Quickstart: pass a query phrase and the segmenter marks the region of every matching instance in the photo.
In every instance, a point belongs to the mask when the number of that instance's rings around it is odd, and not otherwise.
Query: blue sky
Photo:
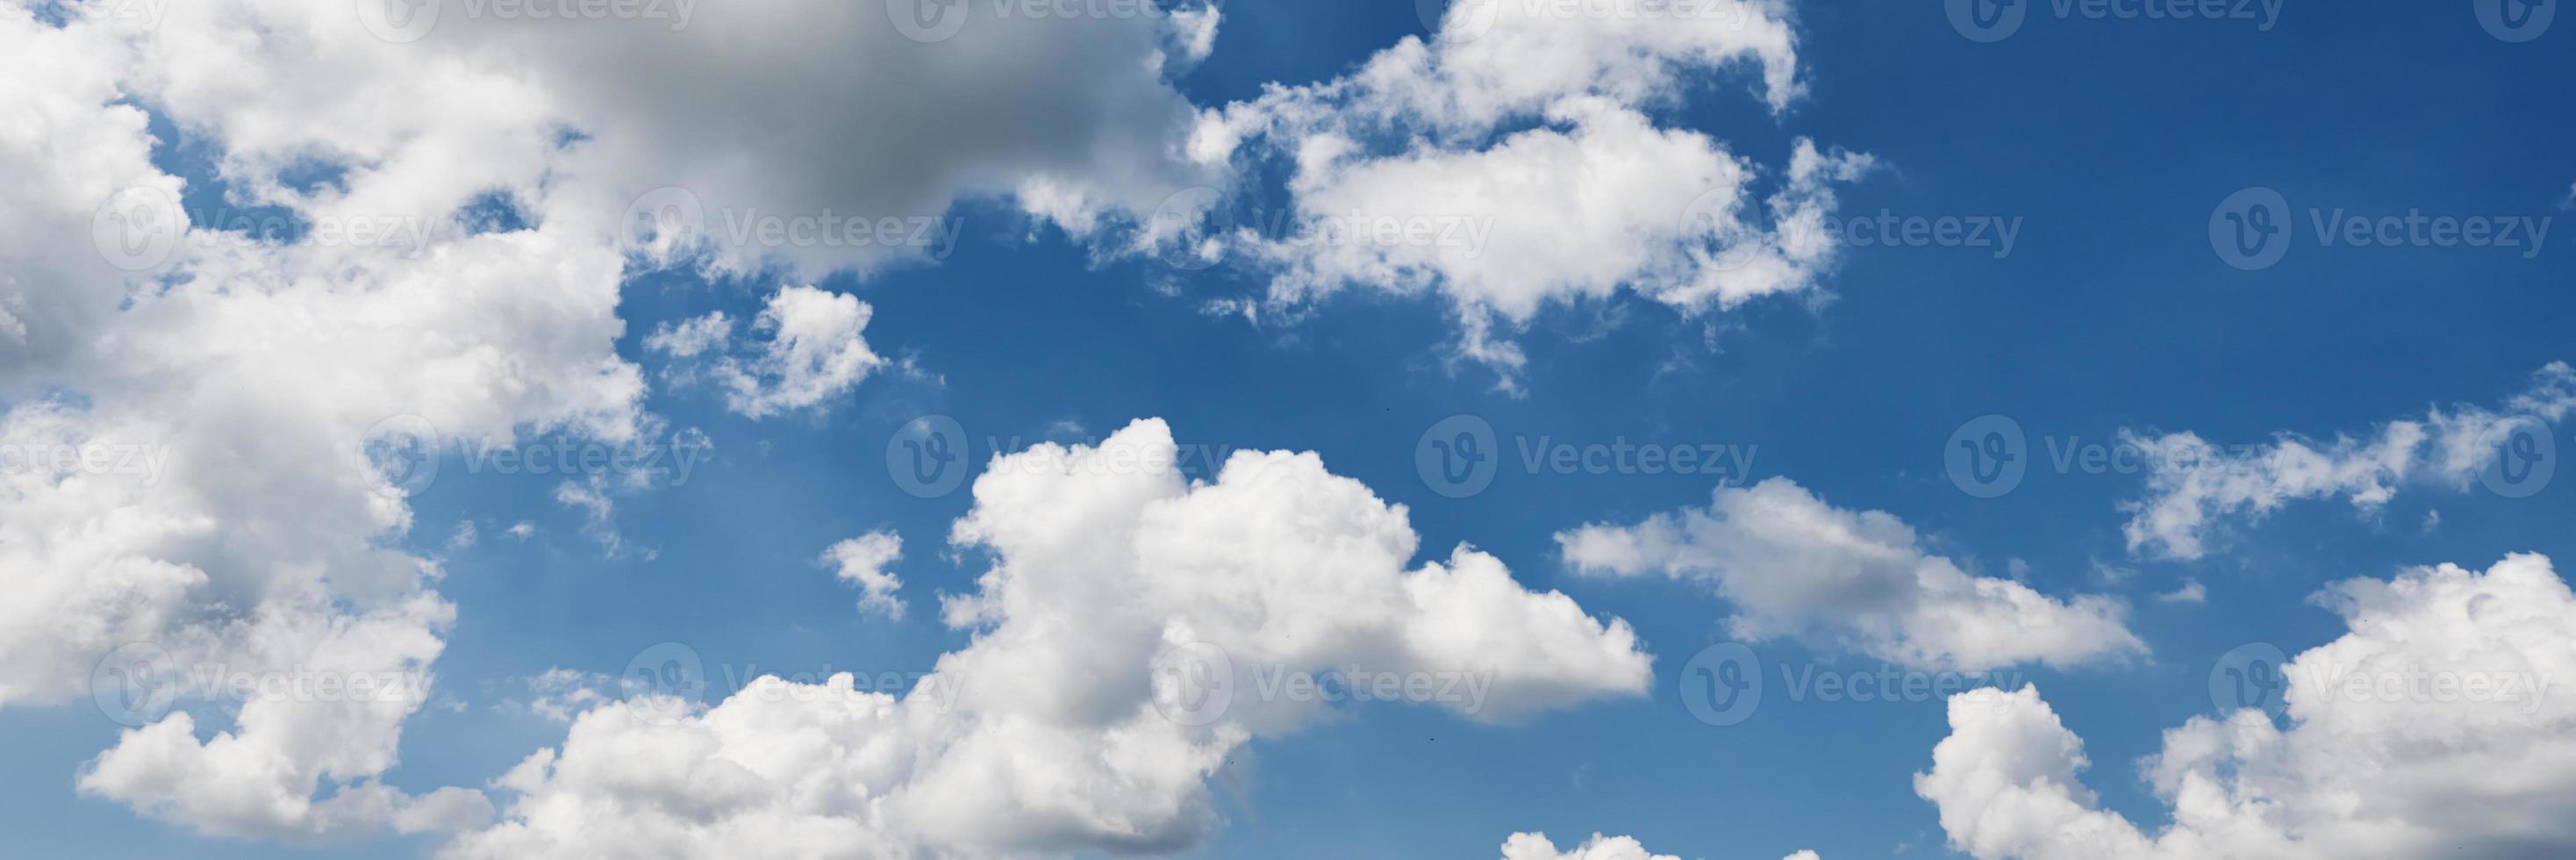
[[[1549,303],[1510,332],[1527,362],[1508,371],[1460,354],[1462,313],[1445,292],[1346,289],[1250,317],[1211,304],[1264,301],[1276,271],[1237,257],[1201,270],[1052,223],[1007,194],[967,193],[935,213],[963,227],[945,256],[815,272],[629,262],[616,290],[614,356],[638,367],[655,440],[693,429],[712,442],[686,477],[604,490],[614,510],[597,524],[558,497],[564,476],[475,473],[453,447],[386,545],[439,563],[435,592],[454,605],[430,703],[405,719],[387,784],[410,794],[487,785],[537,750],[565,744],[566,724],[529,711],[531,677],[556,669],[616,678],[656,643],[680,643],[700,661],[708,708],[759,674],[926,673],[978,632],[942,623],[941,596],[973,594],[992,554],[949,539],[975,492],[907,493],[888,443],[925,415],[954,419],[973,467],[1042,442],[1098,444],[1136,418],[1163,418],[1184,450],[1305,451],[1407,513],[1425,563],[1464,542],[1501,560],[1523,588],[1564,593],[1595,619],[1624,619],[1653,663],[1650,684],[1492,723],[1426,704],[1358,704],[1235,748],[1209,781],[1218,825],[1175,849],[1188,857],[1485,857],[1509,833],[1630,835],[1656,853],[1705,858],[1974,856],[1915,783],[1954,726],[1943,701],[1800,701],[1784,684],[1800,673],[1935,672],[1832,634],[1751,636],[1728,622],[1746,611],[1698,575],[1601,575],[1559,541],[1568,530],[1712,505],[1712,492],[1785,478],[1838,511],[1883,511],[1913,528],[1921,552],[2060,601],[2099,595],[2142,647],[2091,660],[2005,660],[1996,675],[2033,684],[2084,749],[2098,806],[2154,834],[2173,819],[2136,764],[2189,719],[2225,715],[2209,690],[2227,652],[2255,642],[2298,656],[2351,628],[2317,593],[2332,583],[2448,563],[2481,572],[2513,552],[2568,557],[2566,486],[2512,499],[2467,476],[2405,472],[2384,504],[2293,493],[2274,511],[2215,513],[2196,558],[2130,539],[2134,507],[2163,493],[2146,471],[2061,469],[2058,452],[2187,431],[2221,446],[2378,437],[2385,425],[2478,406],[2502,413],[2568,350],[2576,266],[2551,232],[2533,249],[2322,244],[2317,215],[2564,220],[2576,161],[2545,142],[2567,133],[2568,27],[2513,45],[2482,28],[2473,3],[2285,3],[2274,20],[2129,20],[2028,0],[2024,24],[2000,42],[1966,38],[1937,5],[1787,4],[1804,93],[1775,112],[1749,61],[1686,70],[1635,108],[1658,128],[1702,133],[1754,168],[1757,199],[1779,190],[1801,139],[1874,158],[1875,167],[1833,188],[1839,216],[2012,225],[2012,246],[1839,246],[1811,287],[1688,312],[1631,290]],[[0,826],[21,856],[361,856],[434,854],[446,837],[369,832],[312,843],[221,836],[74,785],[122,730],[86,697],[0,711]],[[865,344],[885,365],[816,401],[755,419],[730,402],[706,363],[645,344],[656,330],[722,311],[745,338],[781,286],[807,284],[866,303]],[[1336,77],[1429,25],[1408,3],[1225,3],[1212,51],[1168,82],[1189,104],[1209,109]],[[1739,723],[1714,726],[1687,707],[1693,654],[1735,641],[1757,654],[1766,698]],[[1623,443],[1727,452],[1750,467],[1727,475],[1530,467],[1526,451]],[[2287,201],[2291,247],[2276,265],[2243,271],[2211,242],[2223,200],[2259,186]],[[817,556],[834,543],[878,530],[901,536],[901,619],[868,613]],[[1966,492],[1948,454],[1961,427],[1991,414],[2011,418],[2028,474],[1999,497]],[[1458,415],[1490,430],[1497,466],[1488,488],[1455,499],[1417,469],[1436,426]],[[220,205],[222,142],[172,120],[159,95],[134,98],[155,117],[153,164]],[[1228,205],[1259,212],[1292,205],[1285,155],[1238,161]],[[807,108],[832,113],[843,84],[807,91]],[[42,387],[12,387],[5,402],[22,409]],[[1490,133],[1548,127],[1524,115]]]

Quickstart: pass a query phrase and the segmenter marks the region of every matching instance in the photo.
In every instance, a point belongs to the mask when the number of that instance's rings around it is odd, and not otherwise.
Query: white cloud
[[[990,3],[925,6],[966,16],[947,38],[928,42],[904,34],[885,3],[793,7],[735,0],[703,0],[682,20],[443,14],[413,41],[378,39],[346,5],[218,0],[170,6],[158,27],[139,35],[145,67],[135,78],[142,96],[226,140],[224,169],[265,195],[294,195],[275,176],[314,157],[349,166],[346,192],[319,195],[357,212],[442,210],[488,188],[578,198],[605,224],[662,188],[682,189],[695,210],[687,226],[719,269],[754,274],[776,264],[809,282],[839,268],[865,269],[922,255],[909,244],[759,240],[763,219],[937,219],[959,198],[1008,195],[1029,181],[1047,181],[1095,208],[1149,211],[1173,190],[1217,180],[1179,154],[1195,110],[1169,83],[1174,51],[1213,46],[1214,13],[1074,17],[1019,15]],[[844,81],[903,81],[901,85],[828,88]]]
[[[551,722],[568,725],[578,714],[591,708],[619,700],[617,680],[609,677],[556,667],[525,680],[529,695],[527,702],[514,704],[516,708]],[[515,703],[505,703],[506,708]]]
[[[131,58],[114,34],[97,27],[53,28],[37,22],[23,3],[0,8],[0,50],[15,62],[18,71],[0,84],[0,110],[19,119],[0,132],[0,185],[9,188],[12,205],[0,208],[0,258],[9,277],[0,281],[0,388],[15,390],[78,368],[92,348],[89,337],[117,311],[118,292],[94,287],[117,282],[122,273],[93,248],[91,215],[123,189],[141,187],[175,195],[180,183],[151,167],[146,112],[123,102],[117,69]],[[165,213],[151,208],[139,213],[109,209],[101,218],[156,218]]]
[[[1300,216],[1331,226],[1258,246],[1281,267],[1272,297],[1298,301],[1352,286],[1442,289],[1462,304],[1526,323],[1545,303],[1608,297],[1624,287],[1692,313],[1809,287],[1828,248],[1761,245],[1765,237],[1744,234],[1733,192],[1751,181],[1750,170],[1703,134],[1654,128],[1644,115],[1593,99],[1571,99],[1552,106],[1549,118],[1563,125],[1511,134],[1488,150],[1432,151],[1308,167],[1318,172],[1309,186],[1299,190]],[[1774,217],[1787,221],[1803,207],[1829,206],[1830,196],[1818,181],[1774,202]],[[1829,158],[1802,141],[1801,157],[1846,173],[1867,160],[1841,154]],[[1712,190],[1727,190],[1702,221],[1693,204]],[[1426,226],[1414,234],[1364,235],[1377,225]]]
[[[877,531],[834,544],[824,552],[820,563],[836,568],[836,576],[844,582],[861,589],[863,595],[859,605],[862,612],[873,612],[893,620],[902,620],[907,607],[897,593],[903,582],[887,568],[902,557],[902,541],[899,535],[888,531]]]
[[[2196,579],[2186,579],[2181,586],[2172,591],[2157,595],[2156,599],[2160,602],[2172,604],[2181,603],[2195,604],[2206,603],[2207,593],[2203,584]]]
[[[141,29],[94,3],[65,6],[63,26],[37,21],[23,3],[0,7],[0,50],[31,70],[0,83],[0,112],[22,119],[0,134],[0,176],[14,191],[0,235],[0,436],[19,446],[103,445],[145,450],[167,463],[163,473],[10,471],[0,477],[0,572],[13,594],[0,608],[0,707],[71,701],[127,656],[181,677],[213,665],[263,678],[293,672],[410,679],[403,696],[232,696],[193,687],[128,690],[187,710],[148,709],[79,775],[79,789],[207,833],[316,839],[369,830],[470,826],[481,799],[465,791],[411,797],[378,782],[395,763],[402,722],[422,704],[454,610],[435,593],[436,566],[399,547],[414,525],[405,490],[367,446],[393,430],[494,441],[553,431],[614,441],[633,435],[642,376],[615,355],[621,254],[604,217],[541,189],[552,146],[508,76],[447,64],[416,64],[360,31],[346,6],[170,4],[159,28]],[[362,242],[318,229],[287,245],[254,241],[227,222],[193,223],[177,202],[184,183],[152,167],[147,106],[223,155],[232,206],[275,205],[314,225],[388,224],[395,239]],[[498,189],[529,214],[527,230],[474,232],[457,215],[464,202]],[[305,158],[361,164],[344,181],[301,192],[275,182],[276,173]],[[285,73],[253,53],[302,53],[309,62]],[[325,28],[350,37],[324,45],[313,36]]]
[[[758,354],[746,360],[728,356],[718,362],[713,373],[726,388],[728,409],[748,417],[759,418],[815,406],[850,390],[869,374],[887,363],[865,343],[863,332],[873,315],[872,307],[850,296],[802,286],[791,286],[775,293],[755,322],[755,328],[769,335]]]
[[[2466,490],[2496,461],[2505,444],[2530,421],[2556,422],[2576,408],[2576,368],[2554,362],[2535,373],[2530,387],[2497,410],[2472,405],[2432,410],[2423,420],[2395,420],[2360,438],[2341,435],[2322,443],[2282,432],[2267,444],[2221,447],[2188,432],[2155,436],[2124,432],[2123,442],[2148,453],[2148,497],[2123,506],[2133,514],[2124,531],[2132,551],[2188,560],[2204,556],[2206,538],[2229,518],[2259,518],[2291,501],[2342,497],[2367,514],[2378,511],[2404,487],[2421,484]]]
[[[1677,856],[1650,854],[1637,839],[1626,836],[1611,837],[1596,833],[1580,845],[1570,850],[1560,851],[1543,833],[1514,833],[1502,847],[1502,860],[1681,860]],[[1819,856],[1813,851],[1799,851],[1783,860],[1819,860]]]
[[[1635,839],[1627,836],[1609,837],[1597,833],[1572,850],[1560,851],[1543,833],[1514,833],[1502,846],[1502,860],[1680,860],[1674,855],[1652,855]]]
[[[1624,621],[1598,622],[1563,595],[1523,590],[1496,559],[1461,546],[1445,562],[1409,566],[1419,544],[1401,507],[1387,505],[1358,482],[1329,474],[1314,454],[1237,452],[1212,482],[1185,482],[1168,428],[1151,420],[1134,423],[1094,448],[1046,445],[995,460],[975,483],[975,508],[954,526],[954,543],[992,558],[975,594],[951,601],[947,620],[975,635],[908,696],[857,691],[847,674],[816,686],[763,677],[715,707],[690,713],[651,699],[601,706],[578,717],[561,747],[538,752],[498,784],[518,793],[498,825],[454,845],[459,857],[734,856],[757,844],[762,853],[813,857],[1175,851],[1195,843],[1216,824],[1207,782],[1247,740],[1289,732],[1335,712],[1322,703],[1261,694],[1260,668],[1482,673],[1492,686],[1481,707],[1439,702],[1476,720],[1506,719],[1595,697],[1643,694],[1650,661]],[[1196,655],[1183,673],[1173,654]]]
[[[559,483],[553,496],[557,502],[580,511],[583,515],[582,532],[598,543],[606,556],[614,558],[623,554],[626,548],[625,541],[615,528],[614,515],[614,502],[608,495],[604,484],[594,479],[590,484],[567,481]]]
[[[1480,129],[1535,114],[1566,97],[1595,97],[1629,105],[1666,104],[1684,81],[1717,69],[1740,65],[1758,72],[1760,94],[1773,109],[1784,109],[1800,94],[1794,36],[1782,5],[1754,0],[1725,0],[1685,5],[1621,0],[1572,11],[1562,4],[1454,3],[1432,40],[1409,37],[1375,55],[1349,76],[1316,85],[1288,88],[1229,109],[1223,120],[1237,128],[1275,122],[1330,125],[1344,120],[1399,119],[1422,122],[1439,130]]]
[[[1976,857],[2038,860],[2154,860],[2213,857],[2280,858],[2392,858],[2561,856],[2576,848],[2576,704],[2549,685],[2576,676],[2576,598],[2543,557],[2519,554],[2481,574],[2452,566],[2408,570],[2392,581],[2358,580],[2336,585],[2320,598],[2345,618],[2349,632],[2284,666],[2289,724],[2281,728],[2261,711],[2242,711],[2223,719],[2196,718],[2164,735],[2162,753],[2139,762],[2152,789],[2172,810],[2172,824],[2153,834],[2099,805],[2077,776],[2088,764],[2080,741],[2034,689],[1973,691],[1950,700],[1951,734],[1934,749],[1932,769],[1915,777],[1916,792],[1937,806],[1952,847]]]
[[[880,5],[693,4],[686,23],[446,15],[419,41],[380,38],[348,4],[216,0],[155,5],[148,25],[113,4],[0,5],[0,51],[26,71],[0,82],[0,181],[12,201],[0,218],[0,437],[17,446],[136,446],[167,463],[167,473],[98,475],[15,469],[0,477],[0,575],[13,589],[0,611],[0,708],[74,700],[104,656],[125,643],[151,643],[181,668],[215,663],[255,673],[314,663],[317,648],[341,671],[428,675],[454,613],[435,593],[436,566],[406,551],[413,511],[365,446],[388,427],[504,446],[520,434],[564,433],[618,443],[636,435],[644,378],[617,355],[619,291],[636,226],[627,210],[650,190],[680,186],[701,205],[707,265],[737,273],[863,268],[918,255],[905,248],[730,243],[732,226],[767,216],[939,216],[956,200],[1044,182],[1087,211],[1142,210],[1217,173],[1179,154],[1195,110],[1168,85],[1167,51],[1200,58],[1214,45],[1215,12],[1070,21],[999,17],[990,4],[959,4],[969,27],[944,43],[906,39]],[[268,701],[174,713],[126,734],[81,779],[82,788],[211,833],[299,838],[459,825],[481,800],[451,791],[411,798],[381,785],[416,699],[364,702]],[[736,365],[730,392],[747,412],[800,409],[845,391],[879,362],[857,337],[868,310],[849,298],[791,288],[766,312],[767,350]],[[147,110],[216,159],[224,193],[212,196],[154,168]],[[257,241],[219,215],[282,210],[316,230],[291,244]],[[613,549],[605,487],[565,486]],[[227,210],[182,212],[182,190]],[[465,214],[498,199],[514,218]],[[904,81],[899,86],[822,87],[848,80]],[[365,240],[321,226],[383,228]]]
[[[656,328],[643,342],[646,349],[666,353],[676,358],[691,358],[713,350],[720,350],[731,337],[733,320],[722,312],[718,311],[676,323],[666,323]]]
[[[1761,171],[1699,131],[1658,128],[1645,111],[1667,103],[1691,80],[1731,68],[1756,71],[1766,103],[1779,111],[1798,95],[1795,41],[1782,4],[1733,0],[1684,5],[1620,0],[1607,4],[1455,3],[1430,42],[1408,37],[1344,77],[1311,86],[1275,88],[1258,99],[1205,113],[1191,136],[1190,155],[1209,164],[1230,163],[1243,151],[1289,160],[1292,210],[1282,223],[1235,231],[1194,223],[1201,207],[1185,206],[1140,232],[1144,246],[1209,258],[1233,245],[1274,272],[1268,302],[1284,308],[1348,287],[1441,292],[1455,304],[1462,335],[1460,353],[1500,370],[1507,389],[1523,357],[1505,337],[1547,304],[1601,298],[1627,289],[1692,315],[1765,296],[1810,290],[1836,250],[1815,224],[1835,206],[1830,185],[1866,173],[1872,160],[1799,142],[1774,195],[1757,201],[1753,187]]]
[[[1634,526],[1594,524],[1556,535],[1566,560],[1586,575],[1621,577],[1657,575],[1707,584],[1737,609],[1728,622],[1732,635],[1751,642],[1793,635],[1910,666],[1975,671],[2028,662],[2067,666],[2144,653],[2145,645],[2124,626],[2125,607],[2110,598],[2087,596],[2057,601],[2013,580],[1969,575],[1950,559],[1926,551],[1912,528],[1887,512],[1838,510],[1788,479],[1775,478],[1750,488],[1719,487],[1709,506],[1658,514]]]
[[[1194,63],[1205,59],[1213,53],[1222,15],[1217,7],[1211,5],[1194,8],[1179,8],[1171,11],[1174,24],[1172,38],[1177,42],[1183,59]]]
[[[429,690],[426,669],[444,647],[440,637],[453,620],[453,607],[422,593],[399,605],[353,617],[334,614],[327,606],[270,604],[260,615],[222,632],[190,633],[241,638],[221,655],[238,663],[211,664],[191,661],[164,664],[184,672],[219,665],[278,679],[277,686],[260,686],[241,703],[232,728],[201,741],[195,717],[183,711],[121,734],[117,744],[84,767],[77,782],[81,792],[117,799],[145,812],[225,835],[312,839],[348,829],[395,823],[413,803],[409,797],[369,782],[394,764],[394,750],[402,722],[425,701]],[[362,695],[354,686],[323,687],[324,679],[341,686],[356,678],[388,679]],[[313,797],[325,780],[352,784],[323,801]],[[452,820],[450,814],[421,812],[440,822]]]

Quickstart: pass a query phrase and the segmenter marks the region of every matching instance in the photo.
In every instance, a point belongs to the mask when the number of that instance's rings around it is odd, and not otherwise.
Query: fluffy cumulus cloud
[[[730,409],[753,418],[814,406],[851,388],[886,361],[871,351],[861,335],[873,314],[872,308],[852,297],[808,287],[791,287],[774,294],[754,325],[769,336],[759,355],[747,361],[726,360],[717,368],[717,376],[727,388],[727,402]]]
[[[1242,228],[1204,214],[1242,209],[1211,198],[1169,208],[1140,241],[1201,259],[1242,252],[1273,271],[1268,300],[1283,307],[1356,285],[1407,292],[1437,290],[1456,305],[1462,327],[1461,351],[1508,374],[1523,358],[1494,323],[1517,328],[1548,303],[1607,297],[1625,288],[1691,315],[1812,287],[1836,249],[1817,224],[1835,206],[1832,185],[1867,172],[1872,160],[1799,141],[1766,198],[1756,190],[1765,171],[1700,131],[1660,127],[1647,115],[1694,77],[1739,67],[1754,73],[1762,97],[1777,110],[1798,96],[1794,36],[1779,3],[1730,0],[1684,5],[1621,0],[1605,4],[1454,3],[1429,42],[1409,37],[1342,78],[1309,86],[1275,88],[1261,98],[1208,112],[1192,135],[1191,155],[1211,163],[1276,156],[1289,161],[1289,211]]]
[[[576,719],[562,747],[538,752],[499,783],[517,795],[497,826],[458,841],[452,852],[462,857],[743,856],[853,857],[1177,850],[1204,836],[1216,824],[1207,782],[1242,744],[1334,716],[1333,704],[1267,693],[1259,680],[1278,671],[1466,675],[1486,688],[1480,699],[1429,697],[1423,704],[1495,721],[1596,697],[1642,694],[1651,662],[1623,621],[1596,621],[1565,596],[1522,589],[1497,559],[1461,546],[1439,563],[1412,563],[1419,544],[1402,507],[1385,504],[1360,483],[1329,473],[1314,454],[1238,452],[1212,482],[1185,482],[1168,428],[1151,419],[1133,424],[1093,448],[1046,446],[996,458],[974,485],[975,507],[953,527],[956,547],[992,559],[975,593],[949,599],[945,618],[975,635],[907,696],[858,691],[846,674],[815,686],[765,677],[705,710],[643,698],[595,708]]]
[[[2087,763],[2082,743],[2034,689],[1961,693],[1949,703],[1951,734],[1934,748],[1932,768],[1915,779],[1916,792],[1936,805],[1952,847],[1979,858],[2154,860],[2192,858],[2390,858],[2563,856],[2576,849],[2576,706],[2551,685],[2576,676],[2576,597],[2543,556],[2509,557],[2483,573],[2448,565],[2407,571],[2393,579],[2344,582],[2319,597],[2346,619],[2346,635],[2302,654],[2285,667],[2287,727],[2257,709],[2192,721],[2165,734],[2161,752],[2139,763],[2149,785],[2171,809],[2172,823],[2153,833],[2100,806],[2079,778]]]
[[[1750,181],[1749,170],[1702,134],[1654,128],[1645,117],[1598,99],[1570,99],[1551,105],[1547,119],[1565,125],[1511,135],[1487,150],[1458,152],[1436,150],[1354,161],[1298,194],[1299,216],[1312,222],[1314,232],[1257,246],[1285,270],[1272,287],[1278,298],[1303,298],[1358,284],[1401,287],[1438,285],[1462,303],[1525,321],[1548,302],[1610,295],[1624,286],[1686,310],[1731,306],[1765,294],[1803,289],[1824,249],[1807,242],[1780,246],[1776,257],[1751,256],[1742,241],[1764,241],[1760,236],[1734,235],[1724,247],[1712,247],[1722,232],[1739,232],[1737,190]],[[1776,214],[1788,217],[1828,196],[1821,183],[1827,172],[1847,172],[1852,159],[1832,163],[1802,142],[1791,181],[1799,194],[1774,200]]]
[[[2124,530],[2133,551],[2182,559],[2203,557],[2207,538],[2232,518],[2258,518],[2292,501],[2343,498],[2366,514],[2376,512],[2405,487],[2437,487],[2460,491],[2483,483],[2500,494],[2527,495],[2546,483],[2548,474],[2521,471],[2529,462],[2501,472],[2505,456],[2526,457],[2513,446],[2548,444],[2549,426],[2576,409],[2576,368],[2556,362],[2536,371],[2528,388],[2496,408],[2472,405],[2432,409],[2423,419],[2392,421],[2367,434],[2317,441],[2283,432],[2267,443],[2223,447],[2188,432],[2159,435],[2125,434],[2123,442],[2146,453],[2148,493],[2127,507],[2132,515]],[[2535,447],[2528,452],[2554,464],[2554,457]]]
[[[693,358],[722,348],[731,338],[733,331],[733,318],[718,310],[703,316],[659,326],[642,341],[646,349],[681,359]]]
[[[741,355],[726,351],[733,337],[733,320],[721,311],[659,327],[643,340],[646,348],[675,358],[670,378],[681,381],[709,378],[722,389],[728,410],[755,419],[816,407],[855,388],[863,379],[889,363],[868,346],[863,333],[873,316],[873,307],[850,296],[807,286],[790,286],[773,293],[751,327],[763,339]]]
[[[85,769],[78,782],[80,790],[122,800],[146,811],[230,835],[317,835],[387,823],[403,831],[434,828],[425,821],[477,827],[493,815],[489,803],[470,790],[452,789],[433,795],[427,808],[389,788],[364,782],[392,767],[401,723],[427,697],[426,667],[442,647],[439,635],[452,620],[453,609],[424,593],[395,606],[349,618],[315,606],[272,610],[251,624],[252,640],[225,650],[248,666],[287,667],[280,686],[260,691],[241,703],[232,728],[201,739],[194,717],[182,711],[129,732]],[[312,798],[318,781],[358,782],[317,803]],[[380,680],[385,686],[362,691],[348,685]],[[338,678],[339,692],[325,692],[323,678]]]
[[[902,542],[900,536],[888,531],[878,531],[837,543],[826,550],[820,561],[834,569],[837,578],[863,592],[859,605],[862,612],[879,614],[895,621],[904,618],[906,605],[897,594],[903,583],[889,568],[902,557]]]
[[[1661,576],[1707,584],[1737,610],[1729,620],[1732,636],[1755,641],[1787,636],[1801,637],[1910,666],[1975,671],[2029,662],[2068,666],[2141,653],[2146,647],[2124,624],[2125,606],[2104,596],[2052,599],[2017,581],[1972,575],[1948,558],[1928,552],[1912,528],[1887,512],[1838,510],[1789,480],[1776,478],[1750,488],[1720,487],[1708,506],[1655,515],[1636,525],[1590,525],[1556,535],[1564,557],[1583,574],[1614,577]]]
[[[792,5],[727,0],[630,6],[591,16],[472,15],[452,4],[376,7],[253,0],[172,4],[147,44],[151,83],[180,120],[218,125],[228,143],[225,170],[279,194],[278,171],[319,159],[350,168],[346,203],[356,212],[409,211],[455,193],[454,188],[370,181],[405,165],[434,166],[468,193],[535,180],[526,168],[551,160],[550,193],[584,196],[586,204],[683,230],[630,232],[666,252],[675,238],[729,271],[785,265],[806,276],[920,255],[922,245],[851,226],[938,219],[960,198],[1001,194],[1038,182],[1094,207],[1150,209],[1173,190],[1208,179],[1180,150],[1194,110],[1167,82],[1194,47],[1213,41],[1215,12],[1192,3],[1189,15],[1030,16],[991,4],[921,3],[924,14],[900,22],[887,3]]]
[[[1679,860],[1677,856],[1650,854],[1635,838],[1624,836],[1612,837],[1596,834],[1572,849],[1561,851],[1542,833],[1518,833],[1511,836],[1502,847],[1502,860]],[[1812,851],[1800,851],[1784,860],[1819,860],[1819,855]]]
[[[865,268],[921,254],[883,231],[833,230],[834,219],[909,225],[944,213],[954,200],[1042,184],[1089,209],[1146,208],[1210,173],[1181,152],[1195,113],[1166,80],[1214,44],[1215,11],[1067,21],[1000,18],[990,4],[947,4],[963,26],[909,34],[878,3],[801,7],[735,1],[657,5],[666,14],[542,20],[509,14],[465,15],[452,4],[342,4],[240,0],[166,4],[42,3],[0,2],[0,50],[28,70],[0,84],[0,180],[13,190],[0,232],[0,438],[22,461],[0,472],[0,574],[14,594],[0,609],[0,708],[61,703],[94,691],[133,727],[78,775],[80,789],[210,833],[303,838],[380,828],[475,828],[490,808],[470,790],[409,797],[382,784],[454,620],[434,561],[401,548],[413,526],[408,496],[436,474],[422,463],[450,439],[493,445],[555,432],[623,443],[654,424],[638,411],[645,378],[617,355],[619,285],[632,264],[688,264],[741,273]],[[753,322],[763,345],[719,368],[734,408],[755,416],[809,407],[845,391],[881,363],[859,337],[869,309],[849,297],[790,287]],[[404,679],[368,695],[254,695],[126,682],[211,665],[254,674]],[[656,341],[668,353],[721,349],[731,327],[701,326]],[[155,150],[205,153],[213,167],[193,183],[156,167]],[[181,139],[152,138],[155,114]]]
[[[37,70],[0,85],[0,108],[18,119],[0,136],[0,174],[11,178],[14,205],[0,218],[0,435],[13,453],[42,455],[0,472],[0,576],[13,586],[0,612],[0,706],[45,705],[95,694],[130,729],[78,776],[82,790],[204,831],[247,836],[318,837],[348,830],[474,826],[488,807],[469,791],[413,798],[380,784],[395,762],[401,723],[422,704],[455,612],[435,591],[433,562],[394,545],[411,530],[407,492],[425,475],[384,455],[400,447],[416,454],[454,437],[508,441],[521,433],[631,439],[642,382],[613,349],[621,258],[604,219],[524,198],[529,225],[499,230],[461,214],[491,189],[536,188],[547,147],[465,162],[426,157],[494,142],[482,134],[522,109],[503,77],[388,65],[283,83],[225,59],[251,44],[300,43],[310,28],[287,26],[271,34],[280,13],[215,22],[235,4],[171,4],[156,28],[98,4],[0,5],[0,49]],[[362,133],[365,126],[267,114],[225,95],[275,84],[279,101],[309,90],[365,91],[373,103],[472,104],[476,113],[445,132]],[[226,153],[227,192],[192,190],[152,162],[146,109]],[[369,166],[321,189],[276,182],[298,133],[347,134],[327,151]],[[299,236],[253,235],[238,221],[194,221],[180,197],[269,208],[308,226]],[[172,683],[217,665],[248,675],[251,687]],[[379,112],[373,128],[429,121]],[[361,223],[392,228],[362,241],[348,231]]]

